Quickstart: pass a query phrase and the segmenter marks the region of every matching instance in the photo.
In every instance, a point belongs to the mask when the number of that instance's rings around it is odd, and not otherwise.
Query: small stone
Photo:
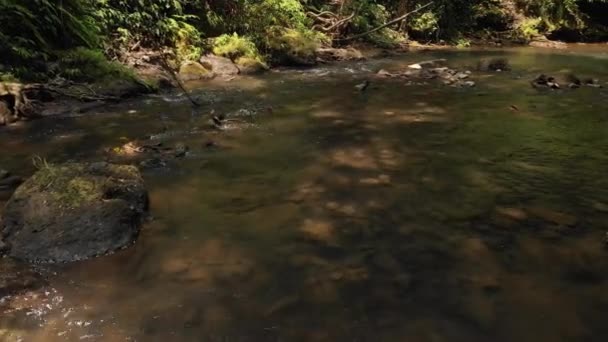
[[[469,87],[469,88],[477,86],[475,85],[477,84],[473,81],[466,81],[461,84],[465,87]]]
[[[455,77],[458,79],[465,79],[469,77],[469,74],[463,73],[464,72],[460,72],[455,75]]]
[[[11,173],[5,170],[1,169],[0,170],[0,180],[1,180],[9,176],[10,174]]]
[[[187,153],[189,149],[189,147],[182,143],[178,143],[175,148],[175,157],[178,158],[186,156]]]
[[[382,69],[377,72],[377,75],[387,77],[391,77],[392,75],[391,73],[384,69]]]

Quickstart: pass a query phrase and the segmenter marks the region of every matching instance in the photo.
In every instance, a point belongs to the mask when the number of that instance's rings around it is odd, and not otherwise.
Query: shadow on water
[[[608,313],[607,286],[608,263],[602,240],[608,228],[608,182],[602,173],[608,166],[606,127],[606,90],[596,89],[540,93],[526,83],[542,62],[550,73],[578,65],[601,78],[608,77],[608,67],[593,58],[516,51],[507,54],[518,71],[500,74],[478,73],[478,89],[457,89],[431,84],[410,87],[397,80],[373,80],[368,92],[360,93],[352,88],[368,75],[346,70],[361,67],[398,69],[412,61],[446,55],[457,64],[466,65],[498,53],[446,53],[328,68],[329,76],[312,77],[306,73],[284,72],[230,86],[214,99],[214,88],[201,93],[211,99],[194,117],[185,103],[171,104],[155,99],[107,109],[107,114],[59,120],[57,129],[42,137],[33,124],[22,140],[15,135],[1,140],[15,145],[1,163],[20,166],[35,151],[54,160],[101,158],[106,147],[169,127],[182,133],[176,138],[191,146],[191,155],[168,170],[145,172],[151,195],[153,219],[146,225],[136,246],[111,256],[49,269],[51,286],[63,299],[39,320],[12,314],[0,318],[0,332],[34,341],[75,339],[165,341],[600,341],[608,337],[603,317]],[[272,106],[272,113],[260,114],[252,129],[217,132],[206,130],[208,110],[229,112],[254,105]],[[77,136],[58,141],[57,132],[77,132]],[[219,149],[204,147],[208,138],[217,142]],[[133,107],[140,113],[126,115]]]

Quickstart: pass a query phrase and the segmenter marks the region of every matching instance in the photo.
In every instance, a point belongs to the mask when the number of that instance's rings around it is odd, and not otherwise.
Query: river
[[[37,267],[49,280],[49,286],[34,293],[5,300],[0,311],[0,341],[410,341],[608,341],[608,250],[604,242],[608,227],[608,53],[608,46],[572,46],[569,50],[545,50],[529,48],[417,52],[389,58],[299,70],[280,70],[261,76],[191,85],[204,106],[193,109],[181,95],[171,94],[149,96],[79,114],[44,119],[0,130],[0,166],[27,175],[33,173],[32,156],[40,156],[52,163],[106,159],[110,148],[156,133],[165,145],[186,144],[190,150],[185,157],[169,161],[167,167],[143,170],[151,201],[151,215],[134,246],[109,256],[71,264]],[[411,62],[446,57],[451,67],[471,71],[476,88],[453,88],[433,81],[409,83],[400,78],[382,79],[373,76],[378,69],[402,70]],[[529,82],[540,73],[599,78],[605,88],[537,90]],[[209,127],[210,112],[244,114],[232,128],[218,131]],[[512,71],[492,72],[475,70],[479,61],[498,57],[509,59]],[[353,88],[364,80],[372,80],[365,93]]]

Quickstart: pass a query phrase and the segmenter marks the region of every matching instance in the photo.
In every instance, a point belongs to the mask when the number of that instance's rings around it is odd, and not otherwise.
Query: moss
[[[20,196],[32,193],[43,192],[63,207],[68,208],[76,208],[91,202],[102,199],[111,180],[107,177],[118,179],[135,179],[140,178],[139,172],[137,168],[133,166],[125,165],[100,164],[100,168],[93,165],[79,164],[66,164],[58,166],[41,161],[35,163],[38,170],[35,174],[16,191],[16,195]]]
[[[213,72],[201,64],[197,62],[186,62],[180,66],[179,72],[179,76],[183,81],[206,79],[213,78],[214,75]]]
[[[242,57],[237,59],[236,63],[240,70],[244,73],[253,73],[262,72],[269,69],[267,65],[262,61],[258,59],[254,58],[246,57]]]

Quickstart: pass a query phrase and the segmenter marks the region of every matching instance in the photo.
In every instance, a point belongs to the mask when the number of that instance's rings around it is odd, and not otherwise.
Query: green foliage
[[[424,36],[430,36],[436,32],[439,28],[439,19],[436,13],[428,11],[416,16],[409,22],[409,29],[415,33]]]
[[[75,49],[62,52],[59,56],[59,60],[55,68],[52,69],[53,76],[58,76],[77,81],[95,82],[107,79],[122,78],[135,78],[134,74],[124,66],[118,63],[108,61],[101,51],[79,47]]]
[[[323,43],[327,41],[327,37],[319,32],[306,29],[299,29],[283,28],[275,26],[268,36],[268,40],[266,44],[269,49],[277,55],[282,56],[294,57],[302,59],[307,59],[315,57],[315,52]]]
[[[124,48],[131,44],[139,43],[145,46],[157,47],[162,46],[169,46],[176,47],[178,55],[181,59],[195,58],[200,56],[201,35],[196,27],[190,22],[197,20],[197,16],[185,13],[183,6],[191,1],[183,0],[94,0],[96,4],[94,15],[103,32],[107,36],[114,37],[113,42],[118,44],[117,48]]]
[[[385,6],[373,0],[360,0],[351,2],[349,11],[355,11],[357,14],[349,27],[353,34],[366,32],[382,25],[390,20],[391,14]],[[405,38],[401,33],[391,28],[387,27],[363,37],[368,41],[378,46],[386,48],[390,48],[395,46]]]
[[[519,26],[516,28],[514,33],[516,38],[521,39],[525,41],[529,41],[536,37],[541,36],[541,27],[543,23],[543,19],[539,17],[537,18],[528,18],[521,22]]]
[[[548,32],[561,26],[582,28],[584,24],[583,18],[578,6],[578,2],[574,0],[517,0],[518,4],[527,14],[538,17]]]
[[[10,72],[16,76],[28,79],[38,77],[46,72],[45,61],[55,58],[55,50],[80,46],[93,47],[98,43],[98,32],[89,14],[89,3],[84,0],[65,0],[60,2],[48,0],[31,0],[27,1],[11,0],[0,0],[0,21],[2,25],[0,29],[0,53],[3,63],[7,63],[11,68]]]
[[[236,32],[231,35],[225,34],[214,39],[213,46],[213,53],[217,55],[229,58],[233,61],[241,57],[245,57],[262,60],[259,52],[256,46],[250,38],[239,36]]]
[[[471,42],[470,40],[466,38],[461,37],[456,39],[455,39],[453,43],[455,44],[457,48],[468,48],[471,46]]]

